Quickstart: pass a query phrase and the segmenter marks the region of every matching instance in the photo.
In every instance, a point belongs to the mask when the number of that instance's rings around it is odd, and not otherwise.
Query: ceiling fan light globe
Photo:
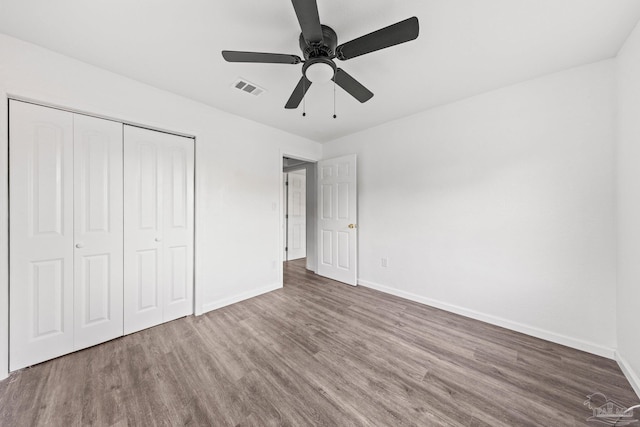
[[[310,65],[306,68],[305,73],[306,78],[311,82],[317,84],[326,83],[330,81],[333,77],[335,73],[334,68],[330,64],[323,62],[318,62]]]

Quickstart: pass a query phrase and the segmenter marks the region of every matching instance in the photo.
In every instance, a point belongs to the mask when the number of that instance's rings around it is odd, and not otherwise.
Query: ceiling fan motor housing
[[[307,43],[302,34],[300,34],[299,43],[305,60],[322,57],[331,57],[334,55],[337,44],[337,34],[333,29],[325,25],[321,25],[323,35],[323,39],[321,43],[313,44]]]

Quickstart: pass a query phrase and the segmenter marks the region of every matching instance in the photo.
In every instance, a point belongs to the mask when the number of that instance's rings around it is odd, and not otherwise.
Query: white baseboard
[[[202,310],[203,310],[202,314],[217,309],[245,300],[279,289],[283,287],[281,283],[277,283],[271,285],[265,286],[249,291],[230,297],[222,299],[208,303],[203,304]]]
[[[614,349],[549,331],[530,326],[499,317],[479,312],[400,290],[361,279],[359,279],[357,284],[373,289],[433,307],[498,326],[545,340],[590,353],[611,359],[614,359],[615,353]]]
[[[625,358],[620,355],[617,350],[615,353],[615,359],[629,382],[637,395],[640,399],[640,378],[636,372],[632,369],[630,365]]]

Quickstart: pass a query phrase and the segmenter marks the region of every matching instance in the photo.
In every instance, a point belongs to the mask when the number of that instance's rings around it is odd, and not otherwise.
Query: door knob
[[[163,240],[161,238],[157,237],[154,239],[156,242],[160,242]]]
[[[347,226],[351,229],[353,229],[357,228],[357,225],[356,224],[350,224]]]
[[[83,248],[84,246],[84,244],[82,243],[78,243],[74,246],[77,248]]]

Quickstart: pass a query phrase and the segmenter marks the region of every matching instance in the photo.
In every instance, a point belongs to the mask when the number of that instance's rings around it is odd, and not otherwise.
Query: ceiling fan
[[[294,109],[298,107],[312,83],[316,83],[332,81],[362,103],[367,102],[374,94],[346,72],[335,65],[334,58],[344,61],[379,50],[416,39],[419,32],[419,23],[417,17],[412,17],[337,46],[337,35],[333,29],[320,23],[316,0],[291,0],[302,31],[298,41],[305,60],[296,55],[222,50],[222,57],[229,62],[296,64],[302,63],[302,76],[286,104],[285,109]]]

